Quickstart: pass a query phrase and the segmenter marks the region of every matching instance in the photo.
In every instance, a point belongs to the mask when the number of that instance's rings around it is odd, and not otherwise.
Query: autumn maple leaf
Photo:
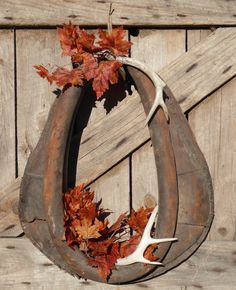
[[[59,87],[63,86],[67,84],[76,85],[82,85],[83,83],[83,74],[81,70],[79,69],[67,70],[69,69],[58,67],[52,74],[53,82],[54,80]]]
[[[85,77],[88,81],[92,79],[93,79],[92,84],[93,89],[96,93],[97,99],[99,99],[109,87],[109,83],[114,84],[118,82],[118,72],[120,68],[123,65],[119,62],[114,60],[108,61],[104,61],[98,62],[93,56],[89,55],[87,55],[84,59],[84,61],[81,67],[82,70]]]
[[[88,52],[92,53],[96,48],[94,44],[95,39],[95,35],[87,32],[83,29],[78,28],[77,30],[79,34],[79,36],[77,40],[76,41],[77,47],[78,49],[82,49],[84,52]]]
[[[34,68],[38,70],[37,73],[37,74],[43,78],[46,78],[51,85],[53,81],[53,77],[52,74],[49,73],[49,72],[44,66],[40,65],[36,66],[38,65],[35,65]]]
[[[99,275],[101,276],[103,280],[107,280],[110,274],[111,274],[111,270],[114,268],[118,258],[120,257],[119,252],[119,247],[118,243],[113,243],[110,249],[110,253],[106,255],[99,255],[93,258],[88,258],[88,264],[94,267],[97,267]]]
[[[99,229],[97,225],[93,224],[90,220],[86,219],[82,219],[84,220],[74,220],[72,223],[72,225],[78,235],[79,239],[86,240],[93,238],[97,238],[101,236],[100,232],[99,234]]]
[[[99,66],[98,61],[93,55],[86,53],[88,54],[83,54],[83,64],[81,65],[81,69],[85,77],[88,81],[92,79],[96,76],[97,76],[98,72],[98,68]]]
[[[140,235],[139,234],[135,234],[137,235],[132,236],[129,240],[121,242],[120,247],[120,255],[122,258],[127,256],[134,252],[141,239]]]
[[[60,42],[61,47],[62,51],[62,55],[68,56],[72,56],[75,52],[76,54],[77,46],[76,42],[78,38],[78,27],[74,25],[69,22],[69,24],[64,24],[62,28],[57,27],[57,31]]]
[[[92,86],[94,90],[96,93],[97,99],[99,99],[109,87],[109,83],[114,84],[118,82],[118,71],[121,67],[122,65],[120,62],[116,61],[101,61],[98,67],[95,71],[95,75],[93,79]]]
[[[114,236],[113,238],[109,238],[106,240],[96,241],[92,240],[88,242],[88,246],[91,252],[92,257],[93,256],[102,255],[108,254],[108,253],[112,246],[114,242]]]
[[[145,227],[148,221],[148,219],[153,209],[151,208],[144,208],[142,207],[136,211],[132,210],[131,213],[129,220],[128,218],[128,223],[133,230],[135,230],[138,234],[142,235]]]
[[[127,55],[132,44],[130,41],[125,40],[125,32],[123,29],[123,27],[118,27],[120,28],[116,28],[112,29],[112,32],[105,31],[103,30],[99,30],[99,35],[100,41],[99,39],[98,43],[102,49],[106,49],[111,51],[116,55]]]

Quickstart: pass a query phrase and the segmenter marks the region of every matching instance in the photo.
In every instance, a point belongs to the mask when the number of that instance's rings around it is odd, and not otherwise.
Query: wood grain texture
[[[150,138],[149,132],[144,126],[145,115],[139,97],[134,94],[125,99],[118,107],[102,118],[91,128],[83,133],[84,138],[81,143],[81,164],[85,174],[80,173],[80,181],[96,178]],[[232,68],[236,65],[235,54],[230,48],[225,48],[222,52],[220,40],[232,46],[236,46],[236,31],[232,28],[218,30],[216,34],[207,38],[195,47],[188,52],[179,57],[174,63],[167,66],[161,70],[161,74],[168,76],[170,84],[172,81],[176,92],[175,96],[179,99],[181,98],[182,89],[189,91],[188,98],[180,104],[185,111],[190,108],[197,102],[212,92],[212,89],[221,86],[223,82],[233,76],[233,72],[230,68],[223,76],[220,69],[214,68],[230,61]],[[54,55],[53,50],[55,43],[52,39],[55,32],[46,30],[42,31],[38,31],[38,37],[44,33],[49,36],[45,36],[40,43],[35,40],[35,35],[34,31],[19,31],[22,35],[19,39],[19,44],[27,50],[24,54],[22,50],[18,51],[19,56],[21,51],[23,56],[21,62],[27,76],[32,76],[31,82],[28,82],[27,78],[20,74],[18,83],[19,93],[19,120],[18,124],[19,132],[19,144],[20,174],[22,174],[25,162],[30,151],[36,143],[45,122],[47,114],[50,104],[54,97],[51,93],[51,89],[46,82],[40,79],[33,72],[32,65],[35,63],[42,63],[41,59],[36,60],[33,55],[42,53],[41,58],[45,59],[45,54],[49,54]],[[194,69],[196,77],[190,80],[186,69],[195,63],[197,57],[202,57],[202,61]],[[36,42],[39,52],[35,53],[31,51],[27,44],[35,45]],[[176,86],[178,82],[177,78],[182,83],[182,87]],[[136,46],[141,39],[138,37],[136,41]],[[213,85],[211,83],[211,76],[214,76]],[[48,40],[52,42],[51,46],[47,44]],[[36,97],[32,97],[32,92],[35,92]],[[48,61],[53,62],[52,55]],[[206,68],[205,63],[209,66],[210,71]],[[204,50],[204,55],[201,54],[201,50]],[[214,58],[214,52],[218,58]],[[212,60],[208,64],[208,58]],[[45,101],[39,101],[40,98]],[[219,42],[219,46],[215,45]]]
[[[18,215],[18,208],[19,190],[20,186],[21,178],[17,178],[19,179],[16,179],[7,186],[1,190],[0,191],[0,221],[1,219],[0,228],[0,237],[16,237],[22,233],[22,229],[20,223]]]
[[[18,130],[18,159],[19,177],[23,174],[26,162],[31,151],[33,150],[37,143],[45,124],[50,107],[56,95],[51,92],[56,88],[50,85],[47,81],[42,79],[37,75],[33,65],[45,64],[70,65],[70,60],[67,58],[62,58],[55,30],[18,30],[16,34],[17,60],[17,110],[18,120],[17,124]]]
[[[203,41],[197,44],[193,47],[184,55],[172,63],[162,71],[159,74],[169,86],[181,106],[184,112],[200,101],[205,96],[214,90],[219,87],[236,74],[236,57],[235,53],[236,43],[236,30],[233,28],[218,29]]]
[[[149,138],[149,134],[148,130],[144,125],[144,113],[140,98],[136,95],[132,95],[127,97],[120,103],[118,107],[107,115],[93,123],[93,126],[88,126],[83,132],[77,168],[77,180],[84,181],[93,180],[110,168],[130,153],[136,146],[138,142]]]
[[[236,256],[235,250],[236,246],[235,242],[206,242],[190,260],[165,275],[144,283],[133,285],[114,286],[97,283],[90,281],[78,280],[60,270],[54,265],[42,254],[26,239],[15,239],[0,239],[1,264],[5,266],[0,268],[0,288],[5,290],[12,289],[21,290],[30,289],[34,290],[41,289],[48,290],[55,289],[60,290],[68,289],[73,290],[77,289],[88,290],[103,290],[107,289],[114,290],[122,289],[126,290],[130,290],[146,288],[151,290],[158,289],[164,290],[201,289],[217,289],[236,290],[235,260]]]
[[[159,71],[164,67],[176,59],[185,52],[185,30],[140,30],[138,38],[132,36],[131,40],[134,44],[131,50],[131,57],[138,59],[143,62],[149,67],[155,71]],[[153,149],[151,146],[151,142],[149,142],[132,154],[132,204],[134,209],[149,204],[153,206],[152,203],[158,202],[158,195],[157,172],[154,158]],[[174,45],[175,49],[172,49]]]
[[[15,179],[15,114],[14,78],[14,32],[10,30],[0,30],[0,122],[1,126],[0,141],[0,167],[1,171],[0,180],[0,187],[1,189],[9,183]]]
[[[188,110],[214,90],[219,87],[226,81],[235,75],[236,71],[236,57],[234,51],[234,47],[236,47],[236,30],[233,28],[227,28],[218,30],[204,41],[200,43],[188,52],[182,55],[169,65],[160,70],[159,74],[166,82],[170,87],[181,106],[184,111]],[[81,161],[87,172],[82,178],[89,176],[92,180],[96,174],[98,176],[111,167],[133,150],[148,140],[149,134],[147,129],[143,126],[145,117],[139,98],[134,94],[114,110],[93,127],[85,132],[86,136],[82,145],[86,145],[84,150],[81,149]],[[133,38],[137,47],[141,47],[142,38],[141,34],[136,40]],[[88,175],[90,164],[96,164],[96,173],[93,166],[93,171],[92,175]],[[101,156],[101,161],[104,161],[104,157],[108,154],[110,157],[106,162],[100,162],[98,156]],[[153,56],[154,62],[157,54],[153,53],[154,49],[148,53]],[[105,164],[105,168],[101,167]]]
[[[95,191],[95,195],[96,201],[103,200],[101,205],[104,209],[108,209],[112,211],[111,215],[109,217],[110,225],[119,217],[121,213],[128,211],[129,213],[129,207],[130,203],[129,198],[130,198],[129,193],[129,187],[130,183],[129,176],[129,159],[127,158],[117,165],[90,185],[91,189]]]
[[[236,154],[236,143],[235,139],[236,129],[235,123],[236,117],[235,111],[236,105],[236,79],[234,78],[192,110],[189,115],[189,121],[195,135],[198,143],[207,160],[213,181],[215,201],[215,217],[209,236],[209,240],[236,240],[236,190],[235,192],[236,185],[235,181],[236,171]]]
[[[211,29],[193,30],[189,29],[188,31],[187,29],[187,44],[186,42],[187,50],[189,50],[190,49],[200,42],[206,39],[213,31],[209,30]]]
[[[236,202],[235,193],[235,170],[234,154],[236,143],[234,140],[235,130],[235,114],[233,109],[236,105],[235,99],[236,79],[234,78],[214,93],[201,103],[189,113],[189,121],[198,142],[205,156],[209,166],[213,181],[215,200],[215,216],[208,240],[236,240],[236,213],[235,206]],[[210,31],[208,30],[188,30],[188,46],[193,46],[200,41],[206,38]]]
[[[235,25],[236,8],[233,1],[219,0],[211,0],[207,1],[201,0],[197,1],[179,0],[172,0],[171,2],[163,0],[145,0],[147,1],[137,0],[128,1],[122,0],[104,1],[96,0],[81,1],[71,0],[56,1],[51,0],[47,1],[43,0],[39,2],[35,0],[26,0],[28,1],[17,0],[13,1],[8,0],[1,2],[0,17],[0,25],[60,25],[66,21],[72,20],[78,24],[83,25],[106,25],[110,2],[112,2],[115,10],[113,21],[115,25],[129,25],[144,26],[153,25],[157,26],[198,25]]]

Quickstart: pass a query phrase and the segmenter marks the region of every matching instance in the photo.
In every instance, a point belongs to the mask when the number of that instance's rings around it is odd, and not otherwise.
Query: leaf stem
[[[110,3],[109,13],[108,18],[108,33],[111,34],[112,32],[112,15],[114,11],[114,9],[112,9],[112,3]]]

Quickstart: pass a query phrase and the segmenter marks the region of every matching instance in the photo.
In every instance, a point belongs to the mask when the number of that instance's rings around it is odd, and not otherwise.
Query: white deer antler
[[[139,69],[147,75],[153,83],[155,87],[156,91],[155,99],[153,104],[146,118],[145,125],[147,125],[152,118],[156,110],[159,106],[162,107],[163,110],[168,121],[169,119],[168,111],[163,98],[163,89],[166,85],[162,79],[153,71],[149,69],[146,65],[139,61],[132,58],[127,57],[117,56],[116,59],[117,60],[123,64],[129,65]]]
[[[153,261],[149,261],[148,259],[144,258],[144,253],[147,247],[152,244],[156,244],[175,241],[178,239],[176,238],[170,238],[156,239],[151,237],[151,232],[154,221],[158,211],[158,206],[156,206],[153,211],[144,230],[141,240],[134,252],[128,256],[123,258],[118,259],[116,263],[117,266],[128,265],[138,262],[149,264],[160,265],[162,265],[162,263]]]

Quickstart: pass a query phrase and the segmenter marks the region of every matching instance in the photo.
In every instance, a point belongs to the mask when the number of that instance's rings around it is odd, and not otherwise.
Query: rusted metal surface
[[[168,124],[163,111],[159,109],[149,126],[154,152],[158,175],[159,197],[159,210],[156,236],[162,238],[175,236],[180,240],[176,243],[171,244],[160,244],[158,248],[158,255],[165,265],[164,267],[151,266],[137,263],[130,266],[122,266],[113,271],[108,283],[118,284],[141,281],[160,275],[188,258],[204,239],[209,229],[213,216],[213,202],[211,180],[205,160],[197,145],[186,120],[170,91],[166,87],[165,92],[168,97],[166,101],[170,115],[170,123]],[[52,109],[44,131],[37,147],[28,161],[21,188],[20,209],[20,217],[24,231],[34,244],[52,260],[58,265],[69,272],[78,276],[103,282],[95,269],[88,265],[86,258],[82,252],[73,250],[63,241],[64,229],[64,217],[62,195],[68,186],[68,159],[70,143],[75,115],[83,97],[86,93],[86,88],[78,88],[70,87],[56,101]],[[145,111],[148,112],[153,102],[154,88],[150,80],[142,73],[136,69],[129,67],[129,71],[137,86]]]

